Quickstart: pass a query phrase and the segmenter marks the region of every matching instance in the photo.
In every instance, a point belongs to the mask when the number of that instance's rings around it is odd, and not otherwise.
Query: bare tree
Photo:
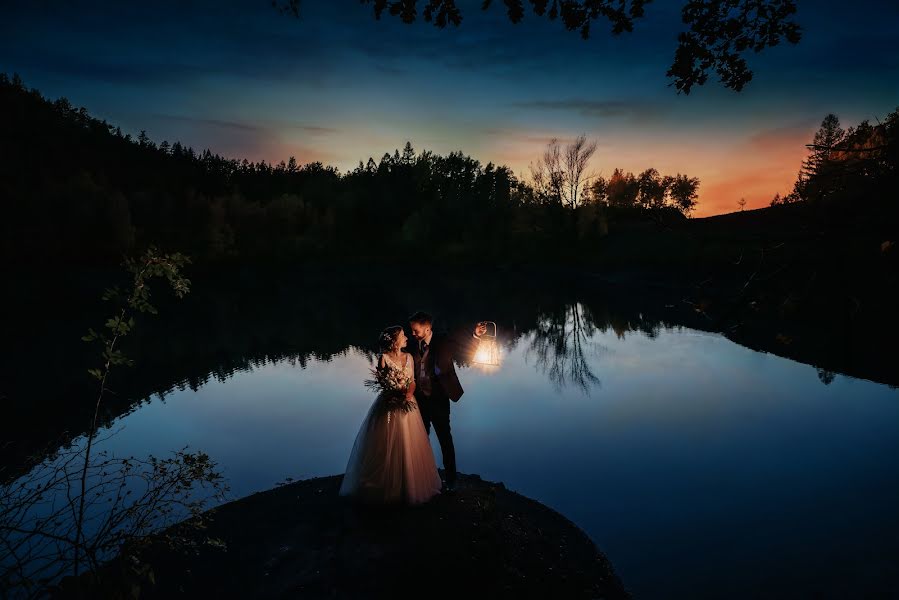
[[[549,142],[541,158],[535,166],[532,162],[530,168],[533,184],[538,193],[548,201],[572,208],[577,208],[582,200],[583,189],[590,177],[586,175],[586,168],[597,147],[596,141],[587,141],[586,135],[582,134],[571,143],[566,145],[564,151],[555,137]]]
[[[85,585],[111,589],[121,586],[142,585],[148,577],[152,582],[152,566],[142,561],[142,551],[157,543],[176,550],[192,550],[204,545],[222,546],[221,540],[201,535],[211,517],[204,512],[208,503],[227,500],[228,487],[212,460],[204,452],[188,452],[186,447],[174,452],[172,458],[113,456],[105,449],[90,456],[85,477],[86,438],[70,446],[61,448],[25,475],[0,486],[0,589],[11,598],[43,597],[57,586],[73,590]],[[122,559],[127,571],[120,573],[104,570],[103,565],[116,556]],[[94,448],[117,433],[101,438],[92,438]],[[87,481],[87,487],[80,493],[82,479]],[[64,576],[81,570],[82,576]]]
[[[565,154],[563,178],[566,190],[565,201],[571,208],[578,208],[582,187],[586,180],[585,172],[587,165],[597,148],[596,140],[588,142],[585,133],[576,138],[574,142],[566,146]]]
[[[548,144],[540,160],[535,164],[531,163],[529,167],[534,187],[539,197],[551,203],[562,203],[563,185],[561,150],[558,139],[553,138]]]

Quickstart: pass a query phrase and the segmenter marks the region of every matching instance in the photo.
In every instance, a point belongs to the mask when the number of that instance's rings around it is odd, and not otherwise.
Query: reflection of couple
[[[362,423],[350,456],[339,494],[355,496],[369,502],[418,504],[428,500],[441,491],[441,484],[428,437],[432,423],[440,445],[445,471],[445,490],[453,490],[456,478],[455,452],[450,427],[450,400],[457,401],[464,394],[453,364],[454,358],[467,359],[473,354],[479,337],[485,333],[486,327],[480,322],[473,330],[453,335],[432,332],[432,315],[418,311],[408,319],[413,340],[410,344],[401,326],[388,327],[381,333],[378,369],[395,376],[392,380],[404,382],[400,391],[403,400],[398,404],[392,394],[384,392],[379,394]]]

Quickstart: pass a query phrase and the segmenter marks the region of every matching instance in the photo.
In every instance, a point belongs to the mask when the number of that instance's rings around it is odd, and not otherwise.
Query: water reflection
[[[267,488],[284,479],[333,474],[345,466],[352,439],[372,399],[362,385],[378,333],[385,323],[400,322],[417,309],[431,309],[447,329],[487,318],[496,319],[505,353],[502,369],[489,374],[463,367],[460,374],[467,396],[451,410],[461,470],[479,473],[559,509],[596,539],[637,597],[807,596],[809,581],[817,581],[815,590],[886,589],[899,535],[895,507],[899,502],[899,408],[895,390],[812,366],[749,349],[703,329],[706,320],[674,309],[672,299],[618,289],[511,278],[486,286],[454,278],[401,289],[379,287],[377,277],[333,281],[326,277],[256,275],[216,280],[194,277],[194,294],[176,307],[167,308],[129,351],[137,367],[114,385],[119,401],[105,417],[125,427],[116,451],[137,455],[170,450],[188,443],[205,451],[223,467],[237,497]],[[40,364],[28,348],[2,365],[14,425],[1,425],[20,446],[68,428],[75,436],[83,419],[73,408],[79,346],[48,334],[41,349],[52,354]],[[880,581],[866,584],[865,574],[877,571]]]
[[[570,385],[586,393],[594,386],[599,386],[601,382],[592,369],[589,356],[597,354],[602,348],[594,339],[597,327],[588,309],[581,304],[564,305],[560,310],[550,313],[542,313],[538,316],[534,334],[529,343],[528,356],[533,355],[537,368],[560,390]]]
[[[818,368],[817,371],[819,380],[825,385],[829,385],[833,382],[836,377],[836,373],[825,369]]]
[[[585,394],[602,383],[592,360],[608,350],[597,341],[596,333],[613,332],[619,341],[634,332],[653,340],[661,329],[678,326],[706,329],[709,323],[658,290],[635,292],[615,286],[586,285],[566,279],[534,278],[529,274],[477,281],[465,277],[436,279],[399,288],[375,274],[335,277],[329,272],[260,271],[253,269],[196,275],[193,294],[175,306],[161,306],[161,317],[148,327],[140,327],[126,350],[137,364],[109,383],[114,393],[101,416],[106,424],[142,405],[148,398],[164,398],[179,390],[197,390],[213,381],[224,382],[238,374],[285,361],[304,369],[311,362],[333,360],[355,351],[371,357],[375,334],[388,322],[403,322],[412,311],[425,307],[437,315],[441,325],[448,329],[487,318],[498,321],[501,344],[509,350],[524,340],[528,345],[527,360],[560,390],[570,388]],[[17,350],[0,362],[0,394],[5,396],[8,413],[0,424],[0,438],[8,441],[0,450],[0,468],[14,474],[30,463],[27,457],[50,442],[64,443],[84,431],[88,405],[76,401],[89,396],[90,380],[83,376],[90,357],[79,336],[99,318],[98,292],[109,283],[108,274],[97,274],[92,278],[73,271],[48,280],[73,290],[68,306],[44,303],[57,297],[32,281],[14,301],[12,309],[3,315],[9,338],[19,340]],[[865,362],[841,349],[835,349],[849,370]],[[820,369],[820,382],[830,384],[839,368]],[[781,351],[774,341],[766,350]],[[37,321],[44,329],[32,328]]]

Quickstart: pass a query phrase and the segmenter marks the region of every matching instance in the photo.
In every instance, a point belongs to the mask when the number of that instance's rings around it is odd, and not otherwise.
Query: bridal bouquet
[[[398,408],[407,412],[415,409],[415,403],[406,400],[406,393],[413,380],[397,369],[387,366],[383,368],[374,368],[370,369],[372,377],[364,382],[364,386],[381,394],[388,408]]]

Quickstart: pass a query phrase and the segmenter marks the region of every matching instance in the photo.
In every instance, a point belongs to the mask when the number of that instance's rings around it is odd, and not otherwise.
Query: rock
[[[227,550],[209,548],[194,556],[159,550],[144,556],[154,570],[155,585],[143,588],[141,597],[372,598],[391,596],[446,597],[520,596],[524,597],[617,599],[630,597],[609,563],[585,533],[561,515],[543,505],[476,476],[460,475],[456,493],[440,496],[420,507],[360,507],[338,496],[341,475],[292,483],[212,509],[213,520],[206,534],[225,540]]]

